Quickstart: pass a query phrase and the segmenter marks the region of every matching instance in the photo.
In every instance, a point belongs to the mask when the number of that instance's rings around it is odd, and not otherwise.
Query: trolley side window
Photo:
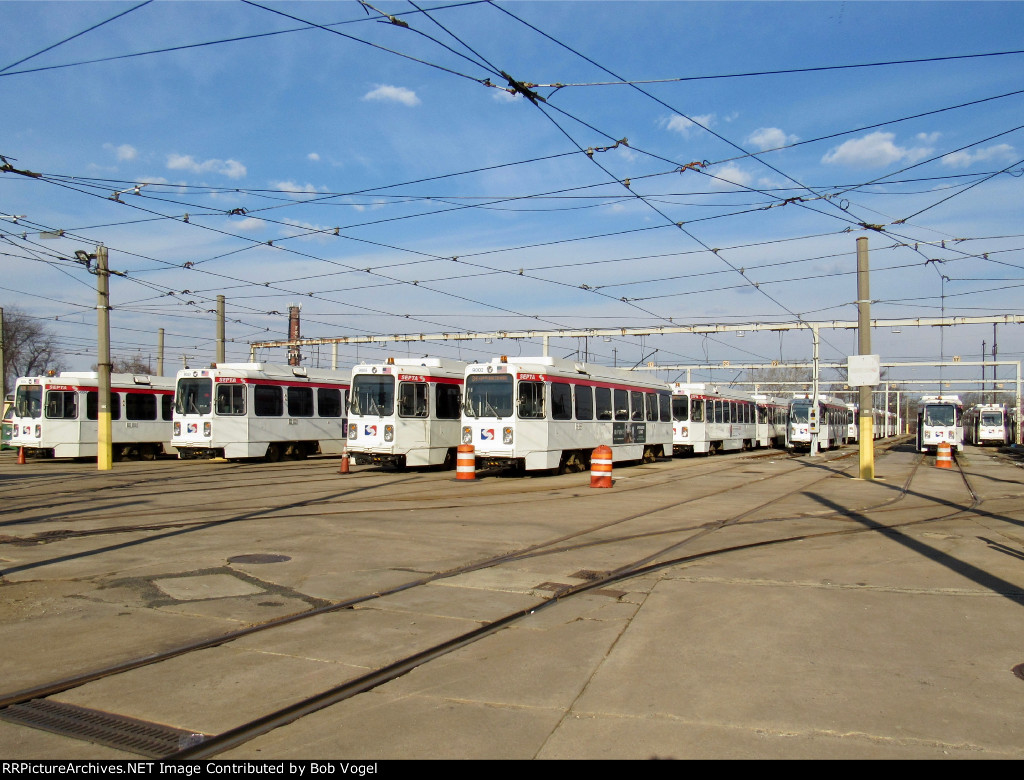
[[[291,386],[287,388],[287,408],[289,417],[312,417],[314,412],[313,401],[313,388],[309,387],[301,387]]]
[[[699,399],[694,399],[691,403],[691,420],[696,423],[703,422],[705,418],[704,410],[705,411],[703,402]]]
[[[206,415],[210,413],[211,407],[212,380],[208,378],[182,378],[178,382],[175,398],[175,412],[180,415]]]
[[[89,420],[98,420],[98,391],[91,391],[86,394],[86,418]],[[111,393],[110,412],[112,421],[120,420],[121,414],[121,393]]]
[[[215,409],[217,415],[228,416],[245,415],[245,384],[217,384]]]
[[[510,417],[513,412],[513,377],[508,374],[474,374],[466,377],[465,394],[465,411],[468,416],[477,417]]]
[[[657,395],[654,393],[645,393],[646,413],[646,417],[647,421],[657,421],[659,416],[658,401]]]
[[[543,419],[545,413],[544,382],[520,381],[519,386],[519,396],[518,401],[520,418],[529,419]]]
[[[623,389],[614,389],[614,402],[615,420],[623,421],[629,419],[629,392]]]
[[[572,407],[572,388],[568,383],[552,382],[551,387],[552,419],[557,420],[568,420],[572,419],[573,410]]]
[[[398,415],[401,417],[426,418],[428,414],[427,384],[423,382],[401,382],[399,386],[398,399]]]
[[[578,420],[594,420],[594,399],[593,388],[589,386],[579,385],[574,386],[574,400],[575,418]]]
[[[40,418],[42,411],[42,390],[41,386],[23,385],[17,388],[15,400],[15,404],[16,416],[24,418]]]
[[[317,401],[318,417],[324,417],[337,418],[342,417],[343,406],[341,390],[329,388],[318,388],[317,393]]]
[[[460,388],[457,384],[439,383],[435,385],[435,413],[437,419],[452,420],[459,419],[461,414],[461,393]]]
[[[660,416],[660,420],[663,422],[671,422],[673,414],[672,405],[672,397],[670,393],[666,392],[660,392],[658,395],[658,401]]]
[[[356,375],[351,388],[351,413],[357,415],[375,415],[380,417],[391,416],[394,411],[395,379],[391,376]]]
[[[46,398],[45,417],[52,419],[76,419],[78,415],[77,393],[74,391],[47,391]]]
[[[631,419],[634,421],[643,421],[645,412],[644,399],[644,393],[637,391],[630,391],[631,409]]]
[[[173,417],[174,396],[170,393],[164,393],[160,395],[161,401],[161,417],[163,421],[171,421]]]
[[[254,402],[254,415],[260,417],[268,417],[281,416],[283,413],[283,396],[280,387],[267,385],[255,385],[253,394]]]
[[[125,394],[125,418],[128,420],[148,421],[157,419],[157,400],[155,395],[151,393],[143,393],[129,392]]]
[[[597,387],[595,390],[595,401],[597,420],[608,421],[613,419],[612,393],[610,388],[602,387]]]

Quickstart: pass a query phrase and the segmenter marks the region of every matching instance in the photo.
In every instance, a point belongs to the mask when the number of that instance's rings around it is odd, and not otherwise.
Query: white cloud
[[[167,160],[167,168],[174,170],[185,170],[195,173],[202,173],[211,172],[221,174],[233,179],[243,178],[247,172],[245,165],[233,160],[226,160],[212,159],[201,162],[196,161],[191,155],[184,155],[170,154]]]
[[[251,217],[247,217],[238,221],[232,221],[231,225],[234,229],[242,231],[254,231],[262,229],[266,223],[261,219]]]
[[[931,153],[931,149],[923,147],[906,148],[897,146],[893,141],[894,133],[875,132],[861,138],[848,140],[822,157],[824,164],[836,164],[859,168],[880,167],[899,162],[916,162]]]
[[[128,161],[136,159],[138,153],[135,147],[127,144],[123,144],[115,147],[112,143],[109,143],[104,144],[104,148],[115,152],[117,160],[122,161]]]
[[[779,128],[770,127],[772,128],[759,128],[750,135],[747,140],[747,144],[755,146],[760,150],[772,149],[789,145],[794,143],[799,139],[794,135],[787,134]]]
[[[415,106],[420,104],[421,102],[415,92],[406,88],[387,85],[380,85],[363,96],[363,100],[369,101],[374,100],[388,102],[396,102],[408,106]]]
[[[715,189],[728,189],[734,186],[748,187],[754,178],[751,175],[736,165],[731,163],[710,171],[713,178],[708,180]]]
[[[328,190],[324,187],[317,187],[309,182],[304,185],[298,184],[292,181],[270,182],[273,189],[287,192],[299,195],[307,195],[311,196]]]
[[[313,152],[307,155],[307,159],[315,162],[320,160],[320,155],[317,153]]]
[[[1002,161],[1010,162],[1019,157],[1013,146],[1006,144],[998,144],[993,146],[977,150],[973,152],[967,151],[960,151],[944,156],[941,161],[944,165],[962,168],[967,167],[975,163],[991,161],[995,162]]]
[[[509,103],[518,101],[522,96],[518,93],[510,92],[503,88],[496,88],[492,95],[492,99],[499,102],[505,102]]]
[[[715,118],[714,114],[696,116],[691,119],[678,115],[674,115],[668,119],[663,121],[664,126],[671,131],[676,132],[688,137],[691,130],[699,124],[704,127],[710,127]]]

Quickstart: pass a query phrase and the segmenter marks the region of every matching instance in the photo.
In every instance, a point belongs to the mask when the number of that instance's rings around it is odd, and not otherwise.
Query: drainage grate
[[[0,712],[0,719],[10,722],[118,749],[151,758],[162,758],[207,739],[207,735],[51,700],[34,699],[27,702],[10,706]]]

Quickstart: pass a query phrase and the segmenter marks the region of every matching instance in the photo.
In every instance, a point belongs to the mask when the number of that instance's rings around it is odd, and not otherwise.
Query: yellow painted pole
[[[111,369],[109,323],[109,276],[107,248],[101,244],[97,249],[98,327],[98,407],[97,458],[98,470],[111,470],[113,461],[112,442],[111,401]]]

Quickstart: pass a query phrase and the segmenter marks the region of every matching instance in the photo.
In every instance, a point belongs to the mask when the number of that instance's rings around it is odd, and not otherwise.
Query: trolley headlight
[[[507,445],[511,445],[513,442],[513,427],[503,427],[503,444]]]
[[[683,425],[680,429],[680,435],[683,437],[688,437],[689,433],[688,432],[688,427],[684,426]]]
[[[384,430],[384,442],[394,442],[394,425],[385,425]]]
[[[471,428],[467,426],[462,428],[462,444],[472,444],[472,432]]]
[[[347,438],[350,440],[355,440],[357,437],[357,424],[349,424],[348,429]]]
[[[180,436],[181,432],[181,426],[180,422],[173,422],[173,436]]]
[[[41,438],[41,425],[37,424],[34,429],[34,436],[37,438]]]
[[[203,433],[204,437],[210,437],[212,433],[212,423],[209,421],[204,421],[203,429]]]

